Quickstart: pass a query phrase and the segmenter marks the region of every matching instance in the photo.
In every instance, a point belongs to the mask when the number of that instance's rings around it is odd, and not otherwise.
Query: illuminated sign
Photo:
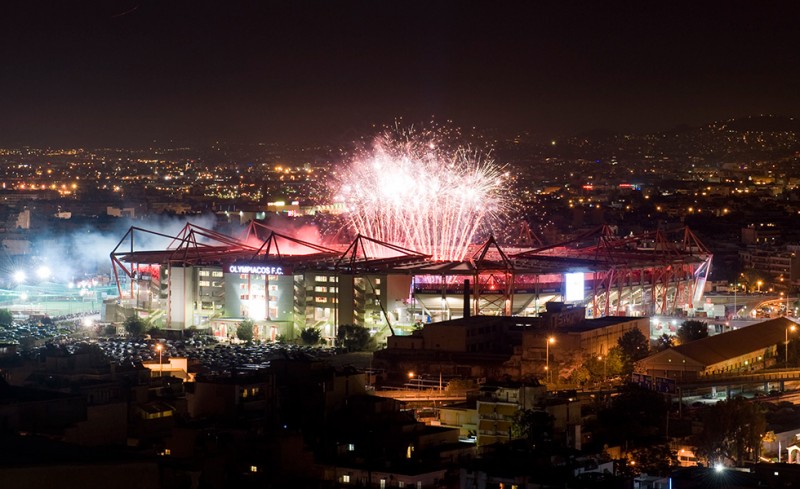
[[[230,265],[228,268],[228,273],[241,274],[276,275],[284,275],[284,269],[280,266],[256,265]]]
[[[569,273],[565,274],[565,301],[569,302],[574,301],[583,301],[585,292],[584,276],[584,272],[578,272],[574,273]]]

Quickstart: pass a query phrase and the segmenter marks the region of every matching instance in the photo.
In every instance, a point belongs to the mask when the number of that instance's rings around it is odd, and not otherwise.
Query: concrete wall
[[[184,329],[192,325],[193,314],[195,282],[193,276],[195,270],[191,267],[180,267],[172,266],[169,270],[169,275],[168,279],[171,290],[168,300],[167,309],[167,319],[165,325],[167,329]]]

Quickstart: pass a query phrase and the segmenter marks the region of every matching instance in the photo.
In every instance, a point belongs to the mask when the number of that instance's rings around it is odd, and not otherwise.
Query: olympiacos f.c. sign
[[[283,267],[279,266],[259,265],[228,265],[228,273],[241,274],[272,275],[284,275],[285,273]]]

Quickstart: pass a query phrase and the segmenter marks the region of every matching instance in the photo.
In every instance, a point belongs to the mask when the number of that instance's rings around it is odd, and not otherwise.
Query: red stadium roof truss
[[[274,259],[295,264],[295,269],[326,270],[349,274],[401,273],[454,283],[470,277],[473,281],[475,298],[480,298],[481,291],[502,296],[506,303],[518,287],[540,287],[540,280],[551,280],[568,272],[583,272],[594,293],[594,311],[603,311],[603,315],[619,314],[622,300],[617,299],[617,311],[612,308],[609,293],[624,288],[636,283],[651,283],[649,301],[663,311],[676,307],[678,302],[691,304],[697,288],[709,274],[712,254],[687,227],[670,230],[658,230],[622,237],[613,234],[611,228],[604,226],[582,233],[571,239],[555,244],[507,254],[492,235],[467,260],[454,262],[430,260],[430,256],[359,234],[343,252],[288,235],[257,222],[251,222],[240,239],[190,224],[173,236],[132,226],[110,254],[119,292],[119,270],[133,278],[139,264],[198,265],[217,265],[239,261]],[[134,245],[148,241],[139,235],[150,235],[170,242],[166,248],[155,250],[136,250]],[[672,304],[668,303],[667,286],[674,288]]]

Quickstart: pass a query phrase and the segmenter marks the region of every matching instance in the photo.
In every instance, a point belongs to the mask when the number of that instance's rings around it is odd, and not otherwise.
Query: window
[[[342,482],[345,483],[350,483],[350,475],[346,474],[342,476]]]
[[[328,288],[324,286],[315,286],[314,289],[315,292],[319,292],[326,293],[328,290]]]
[[[385,489],[386,487],[386,479],[380,479],[380,489]]]
[[[316,282],[326,282],[328,281],[328,277],[326,276],[316,276],[315,279]]]
[[[422,481],[418,481],[416,484],[417,489],[422,489]]]
[[[250,467],[250,472],[253,473],[257,473],[258,471],[258,467],[254,465]]]
[[[375,285],[379,285],[381,284],[381,280],[380,278],[376,278],[374,281]]]
[[[210,286],[210,282],[206,280],[201,280],[198,282],[200,287],[206,287]]]
[[[400,488],[404,488],[405,486],[405,482],[403,481],[398,481],[398,487]]]
[[[218,278],[223,277],[223,272],[221,271],[213,271],[211,274],[212,277]]]
[[[328,301],[327,297],[315,297],[315,302],[320,303],[325,303]]]
[[[202,270],[197,274],[201,277],[207,277],[210,275],[209,271],[205,270]]]
[[[351,443],[349,444],[348,445],[348,451],[354,451],[355,449],[355,445]]]
[[[380,295],[381,293],[381,289],[377,288],[373,290],[375,295]]]

